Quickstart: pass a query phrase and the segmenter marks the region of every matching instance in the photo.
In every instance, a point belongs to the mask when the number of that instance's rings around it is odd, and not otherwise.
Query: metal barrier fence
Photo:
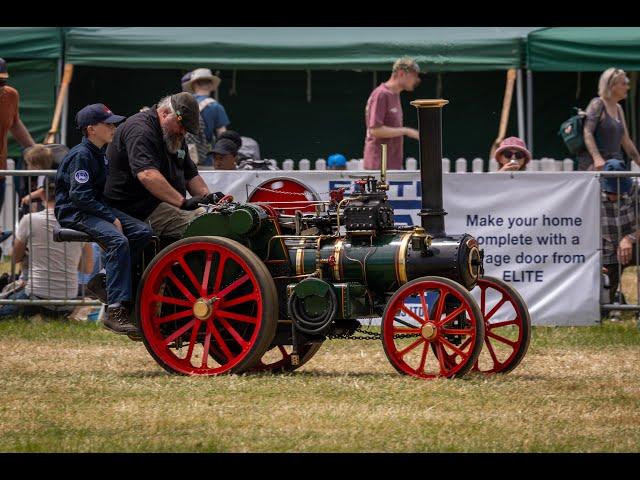
[[[0,222],[3,230],[12,230],[14,234],[0,245],[3,249],[3,272],[8,262],[6,252],[9,245],[13,251],[20,213],[20,198],[16,189],[16,179],[26,179],[27,186],[38,182],[38,177],[55,177],[55,170],[0,170],[0,175],[6,177],[6,187],[4,204],[0,214]],[[640,223],[639,219],[640,199],[640,172],[599,172],[600,178],[614,178],[619,189],[624,178],[631,178],[634,186],[630,196],[618,196],[615,200],[615,211],[624,213],[633,220],[631,230],[640,239]],[[53,298],[49,295],[44,298],[32,295],[27,299],[13,299],[0,297],[0,306],[9,304],[20,305],[57,306],[102,305],[99,301],[86,297],[86,291],[81,292],[80,296],[65,291],[64,298]],[[640,311],[640,281],[636,281],[637,300],[634,304],[612,301],[606,295],[612,293],[604,289],[601,293],[601,311],[622,310],[631,310]],[[634,254],[632,263],[624,265],[619,261],[613,264],[615,271],[609,271],[607,277],[617,278],[617,290],[621,291],[623,269],[631,266],[640,271],[640,241],[633,243]],[[618,215],[615,224],[615,239],[618,244],[625,230],[629,229],[629,222],[623,223]],[[29,215],[29,242],[27,242],[27,248],[33,256],[33,217]],[[58,225],[52,212],[45,208],[46,225]],[[17,272],[17,264],[12,254],[10,260],[10,279],[14,278]],[[46,236],[47,261],[51,261],[49,254],[53,238],[49,231]],[[604,255],[605,249],[605,231],[598,232],[602,240],[601,247]],[[49,192],[49,185],[44,181],[44,189],[45,199]],[[52,282],[58,281],[48,275],[47,280],[50,291]],[[67,268],[76,270],[74,265],[67,265],[63,273],[68,274]],[[98,255],[94,260],[101,269],[101,259]],[[66,250],[70,246],[66,242],[59,245]],[[606,231],[604,217],[601,222],[601,228]],[[11,159],[8,166],[13,166]],[[47,268],[48,274],[52,271]],[[31,191],[27,187],[26,192]],[[83,268],[82,263],[79,268]]]
[[[0,175],[5,177],[5,195],[0,217],[3,231],[11,230],[14,235],[2,242],[2,272],[9,274],[8,280],[10,284],[18,279],[19,283],[12,286],[29,283],[28,276],[33,274],[31,266],[38,263],[46,262],[46,293],[36,297],[31,289],[26,298],[6,298],[7,292],[0,294],[0,305],[35,306],[49,307],[53,310],[57,307],[68,307],[84,305],[102,305],[99,301],[88,297],[85,288],[76,288],[75,292],[70,290],[66,278],[73,276],[78,280],[77,284],[81,285],[79,273],[89,274],[86,255],[82,254],[78,265],[69,265],[64,261],[73,245],[65,242],[57,244],[57,248],[53,247],[53,227],[58,225],[53,212],[46,207],[46,200],[51,193],[47,179],[55,176],[56,170],[0,170]],[[28,238],[25,243],[26,255],[18,270],[18,263],[13,255],[20,218],[26,218]],[[26,205],[22,205],[20,195],[25,195],[34,191],[34,187],[42,187],[45,201],[41,202],[33,201]],[[44,229],[34,226],[34,216],[35,212],[44,212]],[[44,240],[44,260],[34,247],[34,236],[38,236],[38,242]],[[101,268],[101,257],[95,258],[92,250],[91,264],[98,265],[97,270]],[[62,249],[63,260],[52,258],[52,251]],[[61,290],[60,283],[64,283],[64,294],[53,295],[52,289]],[[14,166],[13,160],[8,160],[9,167]],[[7,247],[11,248],[11,254],[7,256]],[[58,269],[62,264],[62,270]]]
[[[493,172],[499,170],[499,165],[495,159],[486,160],[482,158],[477,157],[469,162],[466,158],[462,157],[452,161],[446,157],[442,159],[442,165],[443,173],[472,173]],[[544,157],[539,159],[532,159],[526,167],[526,171],[574,171],[574,160],[569,158],[558,160],[551,158]],[[312,169],[312,164],[314,170],[327,170],[326,160],[323,157],[315,160],[304,158],[299,160],[297,164],[293,159],[285,159],[282,163],[282,170],[290,171],[295,170],[303,171]],[[346,170],[364,170],[363,158],[353,158],[347,161]],[[418,170],[418,160],[412,157],[407,157],[404,162],[404,168],[407,170]],[[264,159],[270,161],[275,167],[279,163],[274,159]],[[469,171],[469,163],[472,167]]]
[[[602,286],[609,284],[609,288],[604,287],[601,296],[601,311],[608,312],[616,310],[623,310],[640,311],[640,250],[639,207],[640,172],[601,172],[600,177],[613,179],[617,192],[621,191],[622,182],[626,179],[631,179],[632,190],[626,195],[618,195],[602,201],[601,234],[602,267],[605,265],[605,255],[611,252],[611,248],[615,248],[616,263],[607,263],[609,271],[602,274],[606,276]],[[622,276],[624,269],[629,267],[636,267],[636,300],[635,304],[627,303],[622,292]],[[631,260],[623,265],[621,258],[620,241],[630,233],[635,235],[636,239],[633,243]],[[616,243],[607,248],[606,244],[609,238],[613,238]],[[608,213],[616,213],[614,220],[608,220]],[[611,202],[608,206],[604,202]],[[614,301],[610,301],[613,295]]]

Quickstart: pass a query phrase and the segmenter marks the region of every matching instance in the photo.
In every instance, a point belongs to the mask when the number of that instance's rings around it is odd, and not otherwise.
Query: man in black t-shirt
[[[148,110],[131,116],[117,128],[115,135],[106,152],[109,170],[104,195],[110,205],[150,224],[155,234],[162,237],[180,238],[190,222],[202,212],[197,204],[214,203],[221,197],[220,193],[212,194],[189,156],[184,140],[186,133],[197,133],[199,126],[199,111],[197,102],[190,93],[182,92],[162,99]],[[192,198],[186,199],[187,191],[191,194]]]

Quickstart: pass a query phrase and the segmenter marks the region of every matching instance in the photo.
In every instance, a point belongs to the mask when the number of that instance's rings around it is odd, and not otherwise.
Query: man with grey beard
[[[170,240],[181,238],[188,224],[203,211],[197,204],[215,203],[221,197],[221,193],[212,194],[199,174],[196,166],[189,156],[184,140],[186,133],[197,133],[199,126],[199,110],[197,102],[191,94],[184,92],[162,98],[162,99],[148,110],[133,115],[118,127],[106,153],[108,161],[108,174],[104,192],[105,197],[110,205],[134,217],[149,223],[157,236]],[[191,194],[191,198],[186,198],[187,191]]]

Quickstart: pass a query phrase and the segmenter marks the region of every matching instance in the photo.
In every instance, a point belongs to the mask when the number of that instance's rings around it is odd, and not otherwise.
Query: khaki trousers
[[[201,207],[191,211],[187,210],[182,210],[166,202],[161,202],[146,219],[145,222],[149,223],[155,235],[161,237],[169,237],[181,239],[189,223],[199,216],[205,213],[205,209]]]

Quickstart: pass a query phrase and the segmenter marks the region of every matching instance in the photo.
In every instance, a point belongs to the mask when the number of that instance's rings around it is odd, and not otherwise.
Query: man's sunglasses
[[[509,160],[513,158],[517,160],[521,160],[525,158],[525,154],[522,152],[518,150],[506,150],[502,152],[502,154],[505,158]]]

